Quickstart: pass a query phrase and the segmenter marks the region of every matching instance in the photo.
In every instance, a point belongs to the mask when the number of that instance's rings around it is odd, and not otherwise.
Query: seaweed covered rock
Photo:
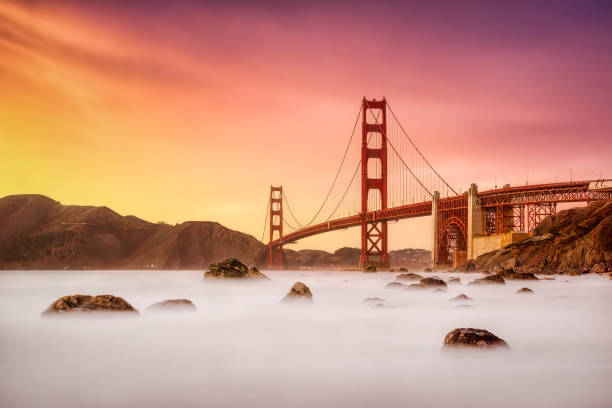
[[[229,258],[221,262],[210,264],[209,269],[204,275],[205,278],[225,279],[270,279],[255,268],[249,268],[245,265],[235,258]]]
[[[46,316],[68,313],[82,313],[101,312],[124,313],[131,313],[138,314],[137,310],[123,298],[107,294],[94,296],[88,295],[71,295],[60,298],[53,302],[41,315]]]
[[[445,337],[443,343],[443,350],[468,349],[480,350],[503,349],[509,349],[508,344],[502,339],[487,330],[472,328],[458,328],[449,332]]]

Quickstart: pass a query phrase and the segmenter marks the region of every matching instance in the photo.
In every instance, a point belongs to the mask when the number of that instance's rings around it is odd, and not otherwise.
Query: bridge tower
[[[270,186],[270,201],[269,224],[269,269],[277,268],[282,269],[283,265],[282,239],[283,233],[283,196],[282,185],[278,187]],[[274,247],[271,243],[278,237],[280,244]],[[277,237],[275,237],[275,232],[279,233]]]
[[[366,216],[368,209],[368,199],[370,190],[379,191],[380,209],[387,209],[387,134],[386,101],[367,100],[363,97],[362,104],[362,138],[361,161],[361,246],[360,269],[371,263],[380,268],[388,268],[390,265],[388,257],[388,240],[387,221],[368,220]],[[369,162],[371,158],[375,167],[380,169],[380,174],[375,174],[370,177],[369,170]],[[374,123],[368,121],[368,111],[373,119]]]

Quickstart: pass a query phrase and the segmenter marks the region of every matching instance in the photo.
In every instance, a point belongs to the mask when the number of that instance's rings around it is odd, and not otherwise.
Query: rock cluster
[[[466,349],[484,350],[497,349],[509,349],[508,344],[502,339],[487,330],[472,328],[458,328],[451,331],[445,336],[443,344],[443,350]]]
[[[268,277],[255,268],[249,268],[235,258],[229,258],[224,261],[217,263],[210,264],[209,269],[204,275],[205,278],[227,279],[269,279]]]
[[[58,299],[51,304],[41,315],[45,316],[69,313],[89,313],[94,312],[133,313],[138,314],[138,311],[129,304],[125,299],[111,295],[99,295],[95,296],[87,295],[69,295]]]

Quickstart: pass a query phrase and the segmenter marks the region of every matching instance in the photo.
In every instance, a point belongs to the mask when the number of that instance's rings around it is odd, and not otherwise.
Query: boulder
[[[533,273],[529,272],[516,272],[512,269],[508,269],[501,272],[497,274],[505,279],[512,280],[538,280],[538,279]]]
[[[487,330],[472,328],[458,328],[451,331],[445,336],[443,344],[443,350],[468,349],[480,350],[503,349],[509,349],[508,344],[502,339]]]
[[[125,299],[111,295],[99,295],[95,296],[87,295],[69,295],[58,299],[51,304],[41,315],[45,316],[68,313],[81,313],[102,312],[125,313],[131,313],[138,314],[138,311],[131,306]]]
[[[517,291],[517,294],[530,294],[534,291],[526,287],[523,287]]]
[[[282,302],[295,302],[299,301],[304,302],[312,302],[312,294],[309,288],[302,282],[296,282],[292,287],[289,292],[282,300]]]
[[[454,278],[449,279],[447,282],[447,284],[460,284],[461,282],[460,278],[452,277]]]
[[[424,278],[420,280],[419,284],[420,284],[424,287],[442,287],[446,289],[447,285],[443,280],[436,277],[427,277],[429,278]]]
[[[377,272],[377,269],[375,265],[370,263],[364,266],[364,272],[368,272],[370,273]]]
[[[401,273],[403,274],[399,274],[396,276],[396,280],[403,281],[415,281],[423,279],[424,278],[420,275],[413,273]]]
[[[498,274],[494,275],[490,275],[479,279],[476,279],[472,282],[479,284],[505,284],[505,279],[504,281],[503,277]]]
[[[225,279],[270,279],[255,268],[249,268],[243,264],[236,258],[229,258],[221,262],[210,264],[209,269],[204,275],[205,278]]]
[[[168,299],[154,304],[150,306],[145,309],[145,313],[153,313],[176,312],[194,312],[198,310],[191,301],[187,299]]]
[[[469,301],[474,300],[468,296],[464,294],[461,294],[453,298],[449,299],[449,301],[455,301],[453,302],[462,301]]]
[[[389,282],[385,287],[385,289],[399,289],[405,287],[406,287],[406,285],[399,282]]]

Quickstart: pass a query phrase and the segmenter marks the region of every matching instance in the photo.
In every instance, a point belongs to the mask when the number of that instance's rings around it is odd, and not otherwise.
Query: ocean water
[[[450,285],[447,292],[389,290],[384,287],[396,274],[317,271],[264,271],[272,280],[267,282],[204,281],[200,271],[32,271],[0,273],[0,407],[442,407],[612,407],[612,282],[607,276],[587,275],[578,277],[556,276],[556,281],[509,281],[503,286],[466,286],[478,274],[437,274],[443,278],[460,276],[462,285]],[[58,297],[74,293],[121,295],[142,313],[137,317],[93,318],[89,317],[41,318],[40,313]],[[445,333],[460,326],[488,329],[509,343],[510,352],[462,353],[451,356],[439,353]],[[189,314],[151,315],[143,313],[148,305],[168,298],[189,298],[199,310]],[[283,306],[278,303],[296,280],[306,283],[313,292],[314,304],[306,306]],[[461,308],[448,300],[463,292],[474,299],[472,308]],[[373,308],[362,303],[364,297],[383,297],[390,308]],[[515,292],[524,285],[536,291],[533,295],[519,295]]]

